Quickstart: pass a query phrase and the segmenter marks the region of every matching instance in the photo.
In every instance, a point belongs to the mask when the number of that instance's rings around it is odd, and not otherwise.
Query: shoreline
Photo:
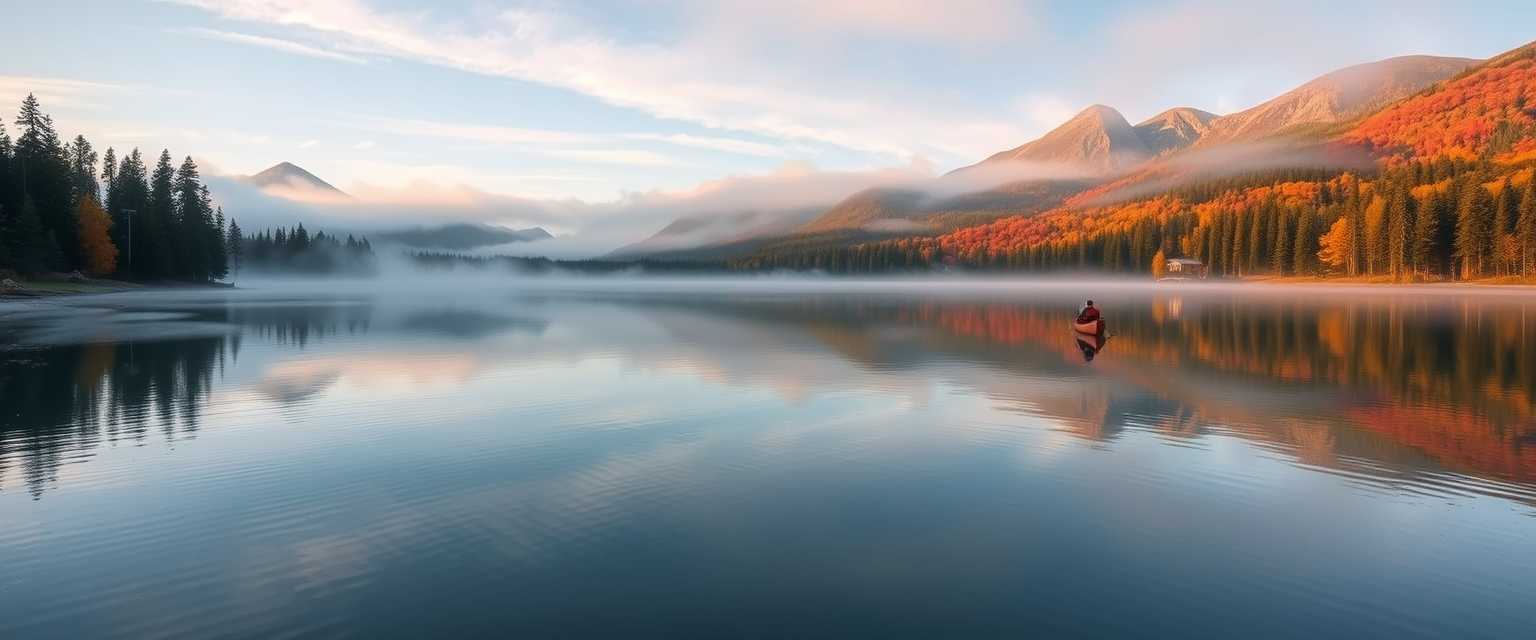
[[[76,282],[65,280],[19,280],[20,289],[10,289],[0,288],[0,300],[31,300],[82,295],[96,295],[144,290],[193,289],[234,289],[233,285],[214,283],[188,283],[166,282],[153,283],[135,282],[111,279],[88,279],[83,281]]]

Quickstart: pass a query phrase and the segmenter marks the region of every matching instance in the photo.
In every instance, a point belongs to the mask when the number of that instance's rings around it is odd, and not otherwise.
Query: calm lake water
[[[420,283],[337,294],[317,287],[119,294],[0,304],[0,638],[561,636],[1100,637],[1104,635],[1238,637],[1529,637],[1536,625],[1536,294],[1326,290],[1017,283],[668,283],[635,280],[457,289]],[[1079,341],[1067,327],[1077,303],[1097,298],[1114,335],[1101,344]]]

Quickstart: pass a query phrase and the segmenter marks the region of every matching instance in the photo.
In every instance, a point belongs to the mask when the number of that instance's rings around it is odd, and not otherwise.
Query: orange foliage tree
[[[112,273],[116,270],[117,248],[112,241],[109,232],[112,223],[110,218],[95,199],[90,197],[82,197],[78,205],[77,213],[80,242],[87,272],[95,277]]]
[[[1341,218],[1332,225],[1329,231],[1319,239],[1320,250],[1317,255],[1322,262],[1335,270],[1343,270],[1349,262],[1349,258],[1354,253],[1353,240],[1350,227],[1352,223],[1348,218]]]

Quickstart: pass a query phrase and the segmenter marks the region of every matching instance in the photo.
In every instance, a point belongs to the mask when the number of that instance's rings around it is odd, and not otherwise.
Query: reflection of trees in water
[[[283,305],[239,306],[227,308],[228,321],[239,326],[242,332],[254,337],[303,348],[311,341],[342,335],[354,335],[368,333],[374,307],[370,304],[345,304],[327,305],[295,304]]]
[[[1536,316],[1529,308],[1463,300],[1451,305],[1405,300],[1369,301],[1325,307],[1296,303],[1179,302],[1179,313],[1168,313],[1165,301],[1154,301],[1150,312],[1117,314],[1112,320],[1113,358],[1129,365],[1115,370],[1150,391],[1192,405],[1194,415],[1287,442],[1307,463],[1333,459],[1339,446],[1368,447],[1358,433],[1341,436],[1338,428],[1363,429],[1392,443],[1422,451],[1448,467],[1516,481],[1536,481]],[[1070,315],[1005,304],[917,306],[917,312],[945,332],[995,345],[1057,344]],[[1331,430],[1316,424],[1296,425],[1286,416],[1223,407],[1211,398],[1232,394],[1232,383],[1351,394]],[[1169,376],[1204,372],[1203,383],[1176,389]],[[1403,457],[1401,453],[1382,451],[1378,440],[1372,457],[1388,460]],[[1181,430],[1196,419],[1183,418]]]
[[[1187,439],[1218,430],[1279,448],[1307,464],[1335,467],[1360,458],[1405,469],[1435,466],[1524,483],[1536,479],[1536,305],[1474,299],[1391,298],[1331,299],[1322,303],[1251,296],[1226,298],[1166,296],[1137,303],[1123,302],[1108,317],[1113,338],[1093,366],[1130,387],[1085,389],[1065,394],[1024,390],[1029,404],[1062,421],[1070,432],[1096,440],[1113,439],[1129,420],[1168,435]],[[683,305],[763,323],[799,326],[842,355],[873,370],[934,361],[935,352],[963,354],[965,360],[1030,377],[1082,381],[1082,358],[1068,329],[1074,310],[1026,303],[819,297],[734,303],[708,302]],[[880,331],[891,327],[919,330],[916,334]],[[878,335],[909,336],[896,341]]]
[[[69,345],[24,352],[0,361],[0,417],[0,464],[19,464],[23,480],[36,498],[57,478],[59,468],[68,459],[79,459],[103,443],[142,442],[156,427],[167,441],[197,432],[201,409],[211,391],[213,376],[233,354],[225,337],[201,338],[135,343]],[[0,468],[0,479],[7,477],[5,468]]]
[[[222,373],[227,362],[239,357],[243,333],[282,345],[302,348],[312,340],[338,335],[362,333],[368,330],[372,307],[363,305],[269,305],[265,306],[221,306],[197,311],[197,320],[235,324],[240,330],[226,335],[181,339],[53,346],[9,352],[0,361],[0,483],[7,481],[9,469],[19,467],[22,480],[35,498],[56,481],[62,464],[90,456],[96,446],[120,442],[142,442],[155,430],[167,441],[196,434],[216,376]]]

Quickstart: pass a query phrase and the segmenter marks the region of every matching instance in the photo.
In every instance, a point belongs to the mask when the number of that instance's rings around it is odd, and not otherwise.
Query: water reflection
[[[195,325],[208,335],[189,338],[171,328],[158,338],[47,344],[78,330],[53,326],[49,320],[11,325],[11,346],[0,362],[0,482],[14,466],[30,492],[38,497],[57,479],[59,465],[88,459],[93,447],[122,440],[140,442],[155,428],[168,440],[197,434],[200,414],[223,373],[250,340],[276,350],[248,385],[269,402],[289,406],[313,401],[349,373],[366,385],[392,384],[407,395],[428,376],[463,382],[500,360],[619,353],[643,367],[686,367],[699,375],[741,386],[766,385],[796,397],[863,386],[909,389],[919,403],[929,380],[942,380],[986,395],[1001,407],[1047,419],[1066,433],[1109,443],[1130,429],[1155,431],[1174,443],[1197,443],[1211,432],[1240,437],[1292,456],[1299,463],[1390,486],[1415,483],[1438,490],[1496,494],[1536,506],[1536,349],[1536,317],[1527,305],[1477,299],[1372,297],[1315,301],[1206,295],[1153,295],[1113,307],[1113,353],[1104,339],[1072,334],[1068,300],[1013,302],[828,295],[747,297],[547,295],[513,296],[482,307],[427,304],[385,312],[378,343],[411,343],[417,351],[403,356],[369,350],[295,359],[280,355],[333,338],[366,336],[380,319],[373,300],[290,299],[194,301],[108,311],[109,325]],[[861,380],[817,373],[828,353],[868,374]],[[638,338],[623,331],[633,316],[665,329],[666,339]],[[580,336],[573,342],[540,338],[562,324]],[[501,341],[507,336],[524,336],[513,348]]]
[[[1150,289],[1097,298],[1115,335],[1085,342],[1070,330],[1077,293],[661,292],[490,292],[480,296],[267,296],[251,294],[78,299],[0,311],[0,560],[0,637],[287,635],[615,635],[686,635],[697,632],[870,635],[881,619],[912,635],[1099,636],[1143,633],[1149,620],[1171,636],[1240,628],[1255,636],[1352,634],[1512,636],[1536,622],[1524,601],[1536,584],[1531,529],[1536,503],[1530,303],[1477,297],[1293,297]],[[836,620],[817,617],[831,602],[852,613]]]

